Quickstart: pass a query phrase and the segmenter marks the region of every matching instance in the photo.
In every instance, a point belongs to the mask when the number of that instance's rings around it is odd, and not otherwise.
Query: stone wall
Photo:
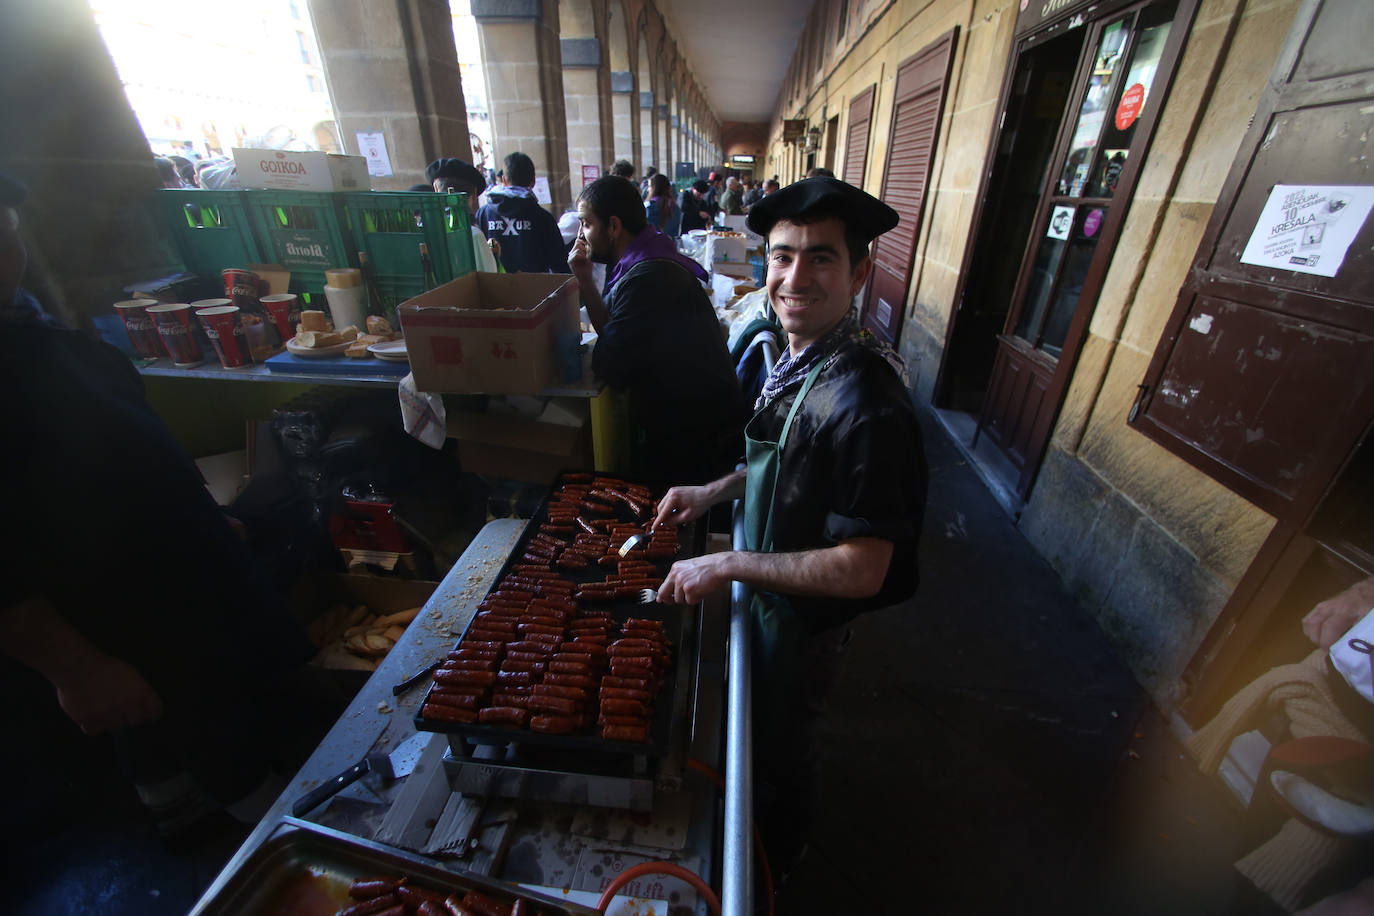
[[[1047,556],[1120,647],[1141,681],[1165,707],[1178,700],[1179,676],[1272,527],[1274,519],[1126,425],[1126,418],[1192,261],[1221,188],[1299,4],[1294,0],[1242,4],[1232,0],[1205,0],[1199,9],[1109,271],[1046,459],[1020,523],[1028,538]],[[1073,517],[1083,518],[1076,531],[1077,546],[1065,543],[1063,531]]]

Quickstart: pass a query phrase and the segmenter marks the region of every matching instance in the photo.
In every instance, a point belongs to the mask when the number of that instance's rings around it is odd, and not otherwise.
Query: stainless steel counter
[[[396,698],[390,688],[444,655],[471,619],[524,528],[524,519],[500,519],[487,523],[347,709],[192,910],[192,914],[203,913],[260,845],[278,829],[297,798],[372,752],[389,750],[414,733],[413,716],[425,691],[421,685]],[[502,845],[511,852],[491,877],[553,890],[555,898],[579,875],[603,869],[593,858],[630,862],[663,856],[652,854],[653,845],[680,847],[674,858],[687,863],[713,886],[719,886],[719,806],[713,783],[691,770],[683,778],[681,792],[663,794],[648,822],[606,809],[537,802],[495,800],[486,820],[499,822],[511,832]],[[690,756],[719,769],[723,704],[725,608],[708,605],[702,612],[704,637],[694,680],[698,690],[693,700]],[[393,828],[396,817],[388,818],[409,782],[434,777],[434,769],[448,746],[444,735],[434,735],[415,774],[385,787],[361,781],[344,790],[335,801],[306,815],[306,819],[372,841],[385,818]],[[444,786],[418,802],[434,810],[418,810],[417,823],[438,818],[445,805],[456,801]],[[440,861],[441,867],[462,872],[482,866],[482,860]],[[418,792],[406,792],[404,806],[417,804]],[[664,842],[684,823],[687,836]],[[705,914],[705,905],[698,901],[688,910]],[[588,895],[571,894],[568,899],[587,901]]]

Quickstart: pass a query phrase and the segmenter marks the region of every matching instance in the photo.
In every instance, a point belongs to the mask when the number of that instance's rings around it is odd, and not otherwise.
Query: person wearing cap
[[[0,685],[27,740],[70,734],[57,720],[63,714],[91,739],[81,747],[96,760],[105,753],[120,761],[161,828],[181,827],[209,811],[206,793],[245,821],[256,821],[283,786],[267,779],[273,757],[289,755],[283,736],[319,740],[329,720],[313,732],[283,718],[309,713],[318,696],[283,700],[315,651],[255,557],[206,489],[198,469],[145,398],[142,379],[127,357],[106,342],[48,323],[21,285],[28,254],[18,231],[24,185],[0,173],[0,383],[7,393],[6,446],[0,453],[0,476],[11,485],[7,506],[23,524],[6,526],[4,586],[0,589]]]
[[[498,269],[496,259],[476,219],[479,207],[479,198],[487,186],[481,172],[468,162],[454,158],[440,158],[430,163],[426,169],[426,177],[435,192],[444,193],[454,192],[466,194],[474,256],[475,270],[495,273]]]
[[[707,179],[708,187],[704,198],[705,208],[708,212],[711,221],[721,211],[720,198],[724,192],[724,176],[719,172],[711,171]]]
[[[595,376],[628,393],[632,470],[644,479],[706,483],[732,467],[742,444],[741,431],[748,412],[716,315],[701,282],[708,276],[699,264],[678,252],[674,240],[649,224],[636,187],[612,175],[588,184],[577,201],[581,231],[569,258],[589,318],[599,336],[592,355]],[[608,265],[605,300],[599,293],[591,272],[594,262]]]
[[[505,186],[488,191],[488,203],[477,212],[477,223],[488,240],[499,244],[501,262],[507,272],[547,273],[567,273],[568,269],[563,241],[555,217],[538,204],[534,194],[535,168],[532,159],[522,152],[514,152],[504,158]]]
[[[680,229],[680,235],[693,230],[707,228],[712,217],[705,203],[705,197],[711,186],[704,180],[698,179],[682,192],[679,202],[679,209],[682,215]]]
[[[812,726],[833,680],[848,637],[846,625],[857,615],[910,598],[917,585],[917,541],[924,509],[927,473],[919,427],[899,356],[861,328],[852,302],[871,274],[870,242],[899,223],[896,211],[861,190],[829,177],[802,180],[758,201],[748,215],[748,226],[767,239],[767,292],[789,345],[767,379],[745,431],[747,467],[704,486],[671,488],[659,503],[654,525],[683,523],[702,516],[713,503],[744,499],[747,550],[712,553],[673,564],[658,592],[660,602],[693,604],[740,581],[752,587],[755,750],[763,798],[774,802],[760,814],[765,838],[785,861],[798,850],[786,847],[804,834],[807,802],[815,795]]]

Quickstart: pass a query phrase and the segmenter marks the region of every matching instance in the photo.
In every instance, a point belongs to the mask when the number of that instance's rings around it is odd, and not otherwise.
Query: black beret
[[[800,217],[820,208],[843,221],[849,229],[867,242],[892,229],[899,223],[900,216],[893,208],[860,189],[837,179],[824,176],[800,180],[766,196],[750,208],[747,218],[748,228],[766,238],[774,224],[781,220]]]
[[[22,204],[27,195],[27,187],[17,179],[7,173],[0,171],[0,206],[15,207]]]
[[[692,188],[705,194],[711,187],[707,181],[699,179],[692,182]]]
[[[430,163],[426,170],[426,177],[432,185],[437,178],[445,178],[464,183],[481,190],[486,188],[486,183],[481,173],[472,165],[464,160],[453,158],[442,158]]]

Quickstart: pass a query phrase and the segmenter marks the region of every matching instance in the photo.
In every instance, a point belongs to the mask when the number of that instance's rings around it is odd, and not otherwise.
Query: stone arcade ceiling
[[[656,5],[667,21],[670,33],[676,36],[679,50],[689,63],[692,73],[721,121],[769,122],[790,62],[814,0],[658,0]]]

